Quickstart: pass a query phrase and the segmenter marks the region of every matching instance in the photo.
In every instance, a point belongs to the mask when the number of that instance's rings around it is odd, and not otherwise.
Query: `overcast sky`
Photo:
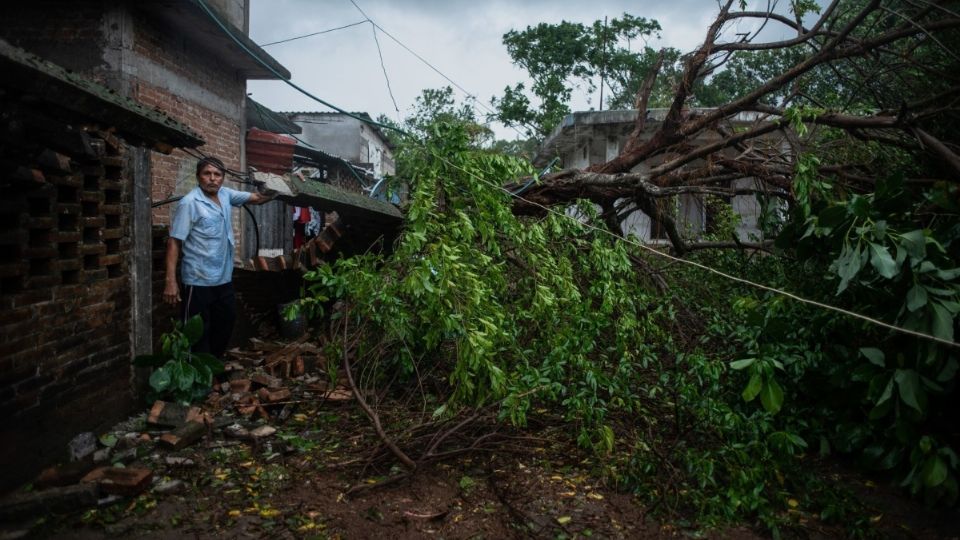
[[[591,0],[540,0],[518,1],[492,0],[354,0],[369,18],[487,106],[492,96],[501,95],[505,86],[526,80],[524,72],[513,65],[502,43],[502,35],[512,29],[520,30],[540,22],[555,23],[565,20],[587,24],[626,12],[659,21],[663,29],[661,39],[650,42],[651,47],[671,46],[688,52],[700,43],[717,10],[716,0]],[[380,61],[371,25],[367,23],[264,48],[291,72],[293,81],[326,101],[347,110],[368,112],[373,118],[382,113],[397,118]],[[250,38],[261,44],[356,23],[366,18],[350,0],[251,0]],[[423,89],[453,85],[385,34],[378,32],[381,53],[400,117],[405,116]],[[279,81],[249,81],[248,90],[254,99],[276,111],[330,111]],[[500,138],[516,138],[516,132],[494,126]],[[591,108],[582,95],[574,101],[574,110]],[[455,88],[458,98],[465,95]]]

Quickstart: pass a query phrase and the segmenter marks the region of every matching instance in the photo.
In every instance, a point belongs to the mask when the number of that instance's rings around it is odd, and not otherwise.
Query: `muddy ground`
[[[769,532],[751,525],[707,530],[679,516],[652,515],[640,498],[605,484],[595,473],[596,465],[574,447],[559,445],[553,433],[528,434],[521,444],[505,445],[494,452],[467,454],[427,465],[410,476],[388,459],[368,464],[380,442],[346,388],[328,386],[316,373],[317,360],[295,346],[259,343],[247,350],[234,350],[233,371],[225,376],[222,388],[205,405],[211,423],[203,439],[181,450],[165,450],[157,442],[163,431],[146,423],[146,412],[100,436],[100,464],[150,468],[154,477],[138,496],[104,497],[98,506],[26,517],[0,525],[0,540],[26,537],[98,539],[103,538],[458,538],[495,539],[518,538],[764,538]],[[822,465],[824,476],[855,491],[870,525],[855,530],[869,536],[907,538],[955,538],[960,536],[960,523],[955,514],[934,513],[901,496],[897,490],[833,464]],[[793,507],[783,517],[794,526],[782,529],[786,538],[830,538],[847,536],[851,529],[841,524],[822,524],[816,514]],[[255,373],[274,375],[292,395],[275,404],[258,398],[256,385],[229,385],[228,378],[245,380]],[[248,436],[259,426],[272,426],[278,431],[261,437]],[[278,361],[280,352],[294,350],[297,354]]]

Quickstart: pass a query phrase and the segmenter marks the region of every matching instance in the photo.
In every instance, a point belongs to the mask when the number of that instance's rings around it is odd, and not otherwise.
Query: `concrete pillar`
[[[127,163],[133,188],[131,219],[131,250],[129,268],[131,291],[131,348],[132,356],[151,353],[152,347],[152,309],[153,305],[152,292],[152,244],[150,150],[138,147],[128,147]],[[150,368],[139,367],[132,370],[132,387],[135,395],[142,395],[147,388]]]

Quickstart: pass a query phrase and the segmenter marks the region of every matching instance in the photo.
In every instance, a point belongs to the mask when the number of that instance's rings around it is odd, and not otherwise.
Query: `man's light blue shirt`
[[[219,206],[205,195],[197,186],[179,201],[170,229],[170,236],[182,241],[181,279],[186,286],[215,286],[229,283],[232,279],[234,242],[234,235],[232,227],[232,207],[242,205],[248,201],[252,194],[223,187],[218,192]]]

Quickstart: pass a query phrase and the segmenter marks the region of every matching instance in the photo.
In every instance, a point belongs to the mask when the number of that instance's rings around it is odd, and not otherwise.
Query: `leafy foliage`
[[[527,71],[532,81],[529,88],[523,83],[505,87],[503,97],[493,99],[500,121],[525,129],[530,136],[546,136],[569,111],[569,105],[574,89],[583,89],[588,96],[598,91],[597,82],[602,75],[609,94],[605,108],[629,108],[641,79],[657,60],[658,52],[644,45],[639,52],[632,51],[632,43],[658,36],[661,29],[658,21],[624,14],[620,17],[587,25],[565,21],[555,24],[541,23],[521,31],[512,30],[503,36],[503,41],[514,63]],[[661,103],[670,95],[668,76],[655,87],[653,102]],[[664,49],[666,70],[677,73],[679,53],[676,49]],[[537,103],[530,102],[530,94],[537,99]]]
[[[195,315],[184,323],[176,320],[172,331],[161,336],[161,352],[152,354],[136,356],[133,360],[134,365],[155,368],[148,381],[154,393],[148,397],[148,402],[160,398],[168,398],[184,404],[199,400],[209,393],[213,380],[213,376],[223,372],[223,364],[211,354],[191,351],[191,347],[203,336],[203,322],[199,315]]]
[[[593,226],[602,221],[589,204],[571,205],[564,215],[552,213],[540,218],[519,218],[511,212],[511,198],[497,186],[531,172],[524,162],[477,148],[466,125],[440,122],[426,126],[427,140],[402,145],[398,163],[412,190],[404,229],[390,255],[367,254],[337,261],[308,273],[310,295],[304,300],[332,304],[331,322],[347,334],[331,343],[330,359],[348,353],[371,389],[381,393],[388,385],[404,394],[430,388],[433,418],[443,418],[464,410],[495,410],[500,421],[522,429],[533,418],[542,423],[544,414],[562,419],[571,440],[598,458],[598,470],[620,485],[653,500],[667,501],[667,509],[693,512],[706,524],[757,516],[773,527],[780,521],[777,510],[803,490],[833,493],[820,484],[812,487],[800,461],[809,443],[799,432],[806,425],[783,411],[790,403],[789,370],[796,369],[765,344],[759,331],[741,343],[729,335],[749,326],[731,327],[730,304],[703,302],[735,290],[695,276],[698,287],[682,286],[665,297],[656,297],[638,275],[635,263],[644,255]],[[749,392],[763,407],[742,401],[739,373],[758,374]],[[684,325],[704,318],[716,321],[697,339],[687,339]],[[750,346],[752,359],[727,366]],[[722,289],[706,295],[699,287]],[[802,355],[797,345],[784,353]],[[819,504],[808,494],[804,504]],[[702,306],[700,314],[684,306]]]

